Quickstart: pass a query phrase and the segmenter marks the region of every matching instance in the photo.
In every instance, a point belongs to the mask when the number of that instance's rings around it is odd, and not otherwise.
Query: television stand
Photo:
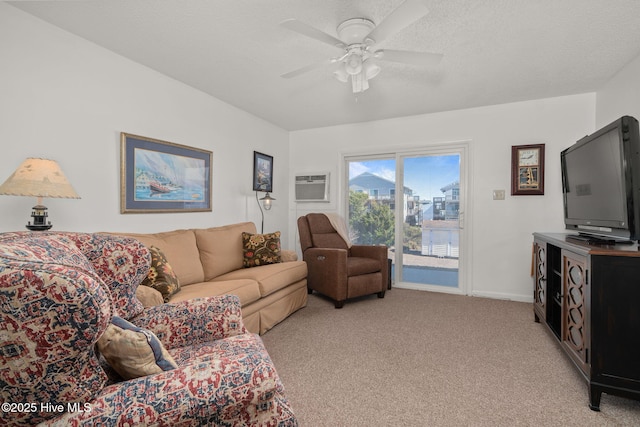
[[[570,240],[586,243],[590,245],[603,246],[614,246],[617,244],[622,244],[626,245],[635,243],[634,241],[625,239],[618,240],[590,234],[586,233],[580,233],[578,234],[569,234],[565,237]]]
[[[637,284],[640,276],[640,251],[637,245],[599,246],[570,239],[568,234],[534,233],[534,301],[533,308],[535,321],[543,325],[573,363],[588,384],[589,406],[592,410],[599,411],[602,392],[609,394],[640,400],[640,322],[640,288]]]

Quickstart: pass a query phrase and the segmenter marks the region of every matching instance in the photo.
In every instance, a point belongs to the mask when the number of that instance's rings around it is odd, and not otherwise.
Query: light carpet
[[[342,309],[335,309],[332,301],[317,294],[309,295],[308,305],[264,335],[263,339],[284,384],[286,393],[302,426],[640,426],[640,402],[606,394],[602,395],[601,412],[589,410],[586,382],[543,326],[534,322],[532,304],[393,288],[383,300],[373,296],[348,301]]]

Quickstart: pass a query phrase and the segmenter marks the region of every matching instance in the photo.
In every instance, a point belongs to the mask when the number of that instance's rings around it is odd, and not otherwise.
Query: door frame
[[[469,259],[472,249],[472,204],[470,198],[472,181],[468,178],[472,175],[471,151],[472,145],[470,140],[445,143],[421,144],[416,146],[352,151],[347,151],[340,153],[340,161],[338,211],[346,218],[348,217],[349,195],[348,187],[349,175],[347,164],[351,161],[385,159],[394,158],[396,165],[396,206],[399,206],[398,195],[403,195],[401,183],[404,175],[402,157],[456,154],[460,154],[460,248],[458,274],[458,288],[433,285],[419,285],[400,281],[400,269],[396,267],[393,279],[395,287],[428,291],[469,295],[471,291],[470,283],[471,265]],[[395,243],[402,242],[403,235],[402,230],[403,218],[399,215],[395,215]],[[396,251],[394,260],[397,266],[401,263],[402,251]]]

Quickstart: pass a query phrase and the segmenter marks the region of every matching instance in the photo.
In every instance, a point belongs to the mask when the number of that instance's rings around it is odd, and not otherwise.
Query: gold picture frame
[[[212,211],[211,193],[212,185],[212,152],[196,148],[122,132],[121,137],[121,213],[155,213]]]

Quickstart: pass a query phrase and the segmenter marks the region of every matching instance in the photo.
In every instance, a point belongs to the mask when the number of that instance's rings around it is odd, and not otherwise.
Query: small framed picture
[[[212,183],[212,152],[196,148],[131,134],[121,133],[121,213],[152,213],[212,211],[211,193]]]
[[[511,160],[512,164],[512,179],[511,195],[544,195],[544,178],[545,144],[531,144],[529,145],[512,146],[512,156]]]
[[[253,191],[272,192],[273,174],[273,157],[265,154],[254,151],[253,176]]]

